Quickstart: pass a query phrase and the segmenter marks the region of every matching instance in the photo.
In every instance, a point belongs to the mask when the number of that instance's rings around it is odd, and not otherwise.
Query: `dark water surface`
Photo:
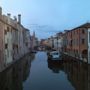
[[[28,55],[8,69],[1,73],[0,74],[0,90],[89,90],[90,86],[90,76],[89,65],[79,62],[73,61],[65,62],[67,61],[59,62],[53,62],[49,60],[47,60],[47,56],[45,52],[39,52],[35,55]]]

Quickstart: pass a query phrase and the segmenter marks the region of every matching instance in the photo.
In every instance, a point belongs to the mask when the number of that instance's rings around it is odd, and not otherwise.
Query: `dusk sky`
[[[0,5],[3,9],[3,13],[11,13],[12,15],[12,17],[18,14],[19,13],[23,14],[22,15],[22,24],[26,27],[30,29],[31,33],[34,31],[35,31],[37,36],[40,38],[46,38],[50,36],[55,34],[56,33],[67,29],[71,29],[79,25],[83,24],[87,22],[90,22],[90,0],[0,0]]]

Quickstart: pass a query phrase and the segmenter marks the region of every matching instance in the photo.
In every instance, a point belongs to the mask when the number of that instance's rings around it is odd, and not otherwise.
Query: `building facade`
[[[84,24],[79,26],[75,28],[70,30],[66,30],[62,33],[63,32],[58,33],[54,36],[50,37],[48,40],[49,45],[53,48],[62,52],[69,55],[70,56],[77,58],[83,61],[88,63],[89,65],[90,63],[90,23],[86,23]]]
[[[82,25],[71,30],[68,30],[68,31],[64,33],[64,40],[63,38],[64,42],[63,40],[65,48],[64,46],[63,49],[64,47],[64,52],[65,52],[70,55],[74,57],[78,58],[82,60],[84,60],[84,61],[89,63],[90,59],[89,61],[89,48],[88,47],[90,46],[89,41],[90,38],[89,37],[90,23],[86,23]]]
[[[19,59],[24,55],[29,52],[30,48],[30,35],[29,30],[28,30],[22,26],[21,21],[21,16],[19,13],[18,17],[18,21],[16,17],[13,18],[15,19],[12,19],[10,14],[4,15],[2,15],[2,9],[0,6],[0,71],[2,71],[4,69],[13,62]]]
[[[36,36],[34,31],[32,36],[30,36],[30,50],[32,51],[36,49],[36,48],[39,44],[38,38]]]

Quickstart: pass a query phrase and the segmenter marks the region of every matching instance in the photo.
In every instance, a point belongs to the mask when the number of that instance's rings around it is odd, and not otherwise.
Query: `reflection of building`
[[[58,61],[56,61],[48,60],[48,68],[52,70],[54,74],[55,73],[59,73],[59,72],[62,68],[62,62]]]
[[[76,90],[89,90],[90,88],[90,65],[87,64],[80,61],[72,60],[72,59],[68,61],[64,61],[60,63],[59,61],[59,63],[57,62],[48,61],[48,68],[52,70],[54,74],[55,73],[58,73],[56,74],[60,73],[60,71],[66,72],[64,73],[67,74],[68,81],[70,81],[70,82],[75,89]]]
[[[11,17],[11,14],[7,14],[7,17],[6,15],[2,15],[2,9],[0,6],[0,71],[1,71],[10,64],[14,61],[19,59],[24,55],[29,52],[30,44],[29,46],[30,41],[29,30],[28,30],[24,27],[22,26],[21,21],[21,16],[19,13],[18,17],[18,21],[16,17],[15,16],[13,20]]]
[[[31,62],[32,60],[32,56],[30,56],[29,54],[23,58],[17,63],[16,63],[11,67],[4,71],[5,72],[0,73],[0,83],[1,81],[0,86],[0,90],[23,90],[23,82],[26,80],[30,73]]]
[[[90,90],[90,63],[88,66],[88,90]]]
[[[86,64],[85,66],[85,63],[77,62],[78,61],[74,62],[75,61],[71,62],[64,63],[64,67],[63,70],[67,73],[68,77],[68,79],[71,83],[76,89],[77,90],[90,90],[88,89],[89,85],[88,87],[89,83],[90,85],[89,81],[88,76],[89,78],[88,73],[89,73],[88,69],[88,65]]]

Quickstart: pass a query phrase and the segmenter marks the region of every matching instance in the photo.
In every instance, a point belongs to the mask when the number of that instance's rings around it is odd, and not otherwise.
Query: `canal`
[[[67,59],[65,60],[67,61],[59,62],[55,62],[49,61],[47,60],[47,56],[46,52],[38,52],[35,54],[31,54],[33,55],[28,54],[28,55],[24,57],[13,65],[1,73],[0,74],[0,90],[90,90],[90,76],[89,65],[88,65],[84,63],[75,61],[71,61]]]

